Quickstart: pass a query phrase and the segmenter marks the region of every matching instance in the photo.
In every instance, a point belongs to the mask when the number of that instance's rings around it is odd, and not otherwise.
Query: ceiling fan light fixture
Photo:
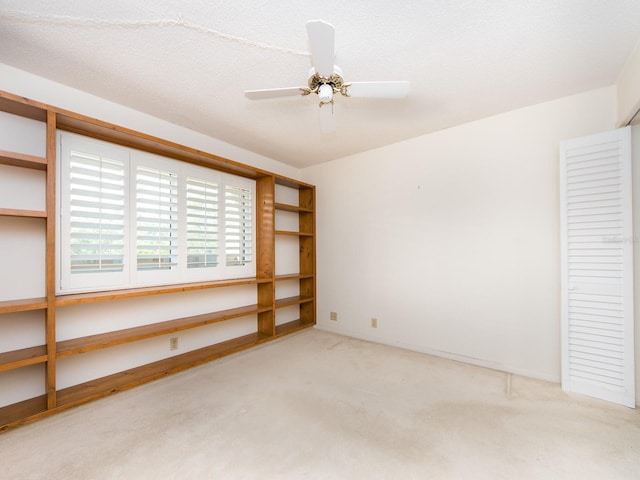
[[[320,85],[318,89],[318,95],[320,102],[324,104],[329,103],[333,100],[333,87],[329,84],[324,83]]]

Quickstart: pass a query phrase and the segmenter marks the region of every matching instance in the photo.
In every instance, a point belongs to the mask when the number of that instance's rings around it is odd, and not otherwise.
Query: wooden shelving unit
[[[274,206],[276,213],[280,211],[298,214],[298,231],[275,230],[274,235],[297,237],[299,244],[299,273],[277,275],[273,278],[275,282],[298,281],[299,294],[295,296],[275,299],[276,316],[277,310],[298,305],[299,318],[279,324],[275,328],[275,335],[282,335],[299,330],[315,323],[316,302],[315,263],[315,189],[311,187],[298,189],[298,205],[293,205],[276,202]],[[289,186],[285,180],[279,183],[284,186]]]
[[[0,111],[42,122],[46,125],[46,156],[42,157],[0,149],[0,165],[44,171],[46,175],[46,210],[31,210],[0,207],[0,216],[41,219],[46,225],[46,249],[44,270],[46,290],[43,297],[0,301],[0,322],[4,321],[3,314],[34,311],[42,311],[46,341],[44,345],[36,345],[0,353],[0,372],[17,371],[28,366],[41,365],[45,394],[0,407],[0,432],[74,406],[163,377],[302,329],[315,324],[315,192],[314,186],[214,155],[8,93],[0,91]],[[56,265],[55,220],[56,216],[56,133],[59,129],[253,179],[256,183],[256,277],[149,287],[55,296]],[[58,341],[56,314],[71,306],[116,302],[128,299],[218,289],[234,289],[253,285],[256,291],[255,303],[186,317],[169,319],[161,318],[143,325]],[[144,365],[61,389],[57,388],[58,360],[75,356],[82,362],[82,354],[189,330],[244,317],[255,317],[257,321],[255,332],[182,353]],[[275,276],[275,242],[278,235],[299,237],[299,273]],[[278,211],[298,214],[300,229],[296,232],[275,230],[274,219]],[[299,191],[298,206],[275,202],[276,184]],[[275,283],[285,281],[298,281],[299,296],[276,299]],[[276,313],[279,308],[298,306],[300,314],[298,319],[276,325]]]

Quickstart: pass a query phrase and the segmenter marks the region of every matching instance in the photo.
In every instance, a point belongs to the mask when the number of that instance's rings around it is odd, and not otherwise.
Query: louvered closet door
[[[566,141],[561,144],[562,314],[562,385],[565,390],[592,396],[631,407],[635,407],[634,376],[633,290],[633,248],[631,186],[631,145],[630,128]]]

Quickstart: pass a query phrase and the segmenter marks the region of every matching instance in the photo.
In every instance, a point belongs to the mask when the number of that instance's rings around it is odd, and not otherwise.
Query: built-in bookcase
[[[0,204],[0,247],[11,249],[11,234],[16,238],[30,237],[38,246],[33,253],[19,252],[29,263],[29,283],[36,294],[25,297],[10,292],[0,298],[0,331],[8,332],[0,344],[0,386],[21,392],[14,400],[0,404],[0,431],[212,360],[314,325],[316,308],[315,249],[315,190],[314,186],[194,149],[4,92],[0,92],[0,111],[35,124],[42,132],[42,156],[27,148],[0,148],[0,166],[6,174],[20,175],[19,170],[38,172],[43,205],[17,205],[10,201]],[[256,277],[65,295],[56,295],[56,133],[59,129],[253,179],[256,183]],[[195,347],[176,350],[151,361],[74,383],[68,370],[81,369],[84,359],[116,358],[124,348],[149,348],[154,339],[187,334]],[[153,317],[123,328],[115,317],[129,308],[143,310],[149,298],[171,302],[173,306],[183,304],[188,311],[188,301],[195,296],[201,303],[211,297],[211,311],[163,318],[162,309],[155,309]],[[102,318],[90,333],[70,337],[67,323],[85,317]],[[210,335],[211,327],[223,324],[231,325],[222,338]],[[5,285],[10,285],[15,272],[3,268],[0,274]],[[233,296],[243,300],[225,306]],[[27,240],[16,247],[29,249]],[[105,352],[118,352],[105,358]]]

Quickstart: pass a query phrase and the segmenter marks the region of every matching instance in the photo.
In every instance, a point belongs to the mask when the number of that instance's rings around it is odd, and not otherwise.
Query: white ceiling
[[[298,167],[312,165],[531,104],[614,84],[622,67],[640,37],[640,0],[411,0],[396,2],[385,0],[289,0],[255,0],[234,2],[213,0],[0,0],[0,62],[37,74]],[[400,101],[338,97],[334,107],[337,133],[321,135],[318,120],[317,96],[251,102],[242,95],[244,90],[306,85],[310,65],[305,24],[311,19],[323,19],[336,28],[336,64],[343,68],[345,81],[406,80],[412,82],[409,97]]]

